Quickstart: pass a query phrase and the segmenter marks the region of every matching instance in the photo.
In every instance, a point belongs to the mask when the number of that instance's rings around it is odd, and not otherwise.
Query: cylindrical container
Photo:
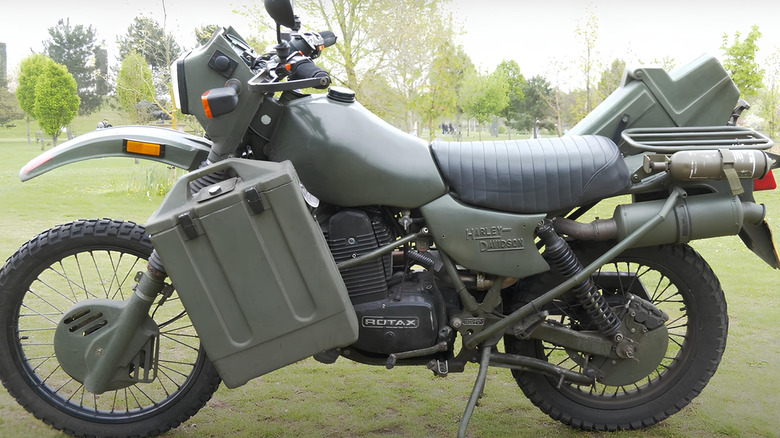
[[[740,179],[757,179],[766,175],[771,169],[772,161],[765,152],[758,150],[694,150],[676,152],[670,157],[669,170],[673,179],[680,181],[684,181],[700,179],[726,179],[725,169],[733,168]]]

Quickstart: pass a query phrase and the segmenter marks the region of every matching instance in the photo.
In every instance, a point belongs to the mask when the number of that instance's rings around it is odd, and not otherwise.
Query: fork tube
[[[149,263],[147,270],[142,276],[134,289],[134,293],[125,301],[123,310],[117,321],[111,337],[107,339],[103,349],[104,353],[95,364],[95,368],[89,372],[84,381],[84,386],[90,393],[99,394],[111,389],[110,384],[120,365],[126,349],[144,320],[145,320],[157,294],[162,290],[166,274],[156,269]]]
[[[475,348],[483,341],[517,323],[536,312],[542,307],[584,281],[606,263],[628,248],[659,224],[664,221],[680,196],[684,196],[685,192],[682,188],[676,186],[659,212],[647,222],[581,271],[556,287],[510,314],[505,318],[473,336],[465,342],[466,348],[471,349]]]

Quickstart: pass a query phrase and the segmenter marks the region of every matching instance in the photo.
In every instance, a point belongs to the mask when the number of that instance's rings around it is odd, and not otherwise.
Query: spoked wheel
[[[69,223],[44,232],[21,247],[7,262],[0,272],[0,376],[5,387],[18,402],[37,417],[56,428],[80,436],[148,436],[165,432],[195,414],[209,399],[220,383],[219,376],[201,348],[198,338],[175,291],[163,304],[158,296],[149,313],[160,328],[157,376],[151,383],[139,383],[120,389],[98,394],[89,393],[81,383],[65,372],[54,350],[55,330],[64,314],[76,303],[89,299],[124,300],[132,295],[135,273],[146,269],[146,262],[153,249],[144,228],[131,222],[91,220]]]
[[[649,374],[644,372],[631,378],[631,383],[583,385],[560,383],[557,378],[530,372],[512,371],[517,383],[529,399],[552,418],[577,428],[601,430],[636,429],[655,424],[680,410],[699,394],[716,370],[725,348],[728,324],[725,297],[716,276],[700,255],[687,245],[630,249],[602,267],[593,277],[607,301],[616,310],[632,294],[648,300],[669,316],[666,325],[668,338],[665,355]],[[591,364],[598,363],[607,372],[622,372],[629,375],[638,365],[630,359],[607,360],[603,358],[592,357],[538,340],[522,340],[508,335],[505,340],[508,352],[535,357],[578,372],[591,360]],[[511,295],[510,309],[516,309],[563,281],[559,274],[550,271],[527,283]],[[579,330],[591,330],[580,316],[583,312],[575,305],[560,299],[544,309],[550,312],[549,320]],[[584,264],[588,264],[606,251],[606,247],[573,248]]]

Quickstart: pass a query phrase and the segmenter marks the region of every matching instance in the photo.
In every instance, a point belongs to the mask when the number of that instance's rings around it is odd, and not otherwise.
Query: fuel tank
[[[324,96],[301,98],[287,103],[265,152],[272,161],[290,160],[306,189],[323,201],[340,206],[385,205],[406,208],[416,208],[443,195],[447,189],[434,161],[427,142],[399,130],[385,122],[354,100],[343,102]]]

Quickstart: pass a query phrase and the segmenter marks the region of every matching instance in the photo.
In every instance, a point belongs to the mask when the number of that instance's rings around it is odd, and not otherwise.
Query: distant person
[[[108,120],[107,119],[104,119],[96,125],[98,130],[108,128],[113,126],[108,122]]]

